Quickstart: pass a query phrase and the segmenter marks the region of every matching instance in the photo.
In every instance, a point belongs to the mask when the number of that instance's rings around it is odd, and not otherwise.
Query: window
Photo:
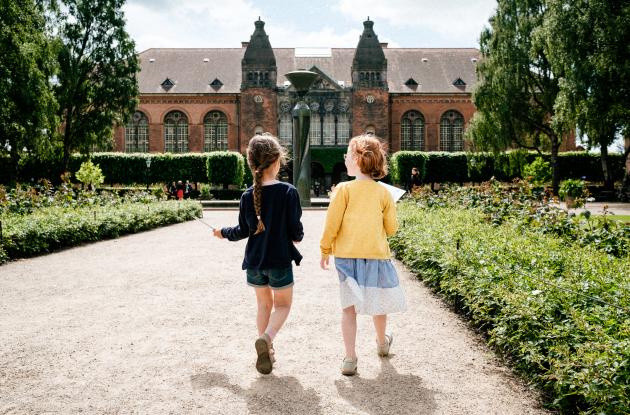
[[[164,90],[168,92],[174,85],[174,83],[168,78],[166,78],[162,83],[161,85]]]
[[[166,115],[164,123],[165,148],[165,152],[183,153],[188,151],[188,123],[186,115],[179,111],[172,111]]]
[[[323,145],[335,145],[335,116],[331,113],[327,113],[323,119]]]
[[[204,118],[204,152],[223,150],[227,150],[228,146],[227,140],[228,132],[227,117],[221,111],[210,111]]]
[[[423,115],[417,111],[409,111],[403,115],[401,122],[401,150],[407,150],[424,151],[424,127],[425,123]]]
[[[310,145],[318,146],[321,145],[321,118],[318,112],[312,110],[311,117],[309,135]]]
[[[292,145],[293,135],[293,121],[292,117],[290,113],[287,112],[282,114],[279,124],[279,138],[280,144],[286,147],[290,147]]]
[[[136,111],[125,128],[125,152],[148,152],[148,120],[145,114],[139,111]]]
[[[463,151],[463,136],[464,118],[458,111],[450,110],[442,115],[440,123],[440,151]]]
[[[349,118],[347,114],[340,114],[337,118],[337,144],[341,145],[345,144],[347,145],[349,141],[350,135],[350,127]]]

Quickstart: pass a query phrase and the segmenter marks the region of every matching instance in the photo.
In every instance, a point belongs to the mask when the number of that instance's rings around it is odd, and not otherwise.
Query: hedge
[[[395,153],[391,156],[389,161],[390,165],[390,171],[389,173],[392,180],[396,183],[405,184],[411,175],[412,168],[417,168],[419,172],[420,180],[424,180],[426,175],[428,155],[428,153],[409,151],[400,151]]]
[[[210,184],[219,185],[223,185],[225,190],[230,185],[234,185],[240,187],[243,183],[245,165],[243,156],[239,152],[223,151],[208,153],[206,165],[207,167],[207,179]]]
[[[162,201],[150,203],[126,203],[110,206],[95,206],[76,208],[54,207],[41,208],[28,215],[5,215],[1,217],[3,230],[0,248],[0,263],[6,260],[32,256],[83,243],[118,237],[120,235],[138,232],[169,224],[181,222],[201,216],[201,206],[198,202],[188,201]]]
[[[397,180],[399,184],[404,184],[401,178],[405,178],[410,174],[409,157],[421,160],[423,154],[426,158],[426,173],[423,181],[441,183],[452,182],[456,183],[488,181],[492,176],[505,182],[522,176],[522,168],[539,156],[536,152],[513,151],[496,155],[489,153],[478,153],[410,152],[406,151],[392,154],[390,166],[392,172],[396,171],[399,176]],[[91,157],[94,163],[99,165],[103,172],[107,184],[133,184],[146,182],[146,160],[149,156],[152,161],[149,177],[149,183],[166,183],[175,180],[190,180],[194,182],[208,182],[207,161],[212,153],[163,154],[159,153],[94,153]],[[600,154],[581,152],[565,152],[559,154],[560,180],[585,177],[587,181],[603,181]],[[59,161],[40,161],[30,158],[22,161],[19,176],[22,181],[36,180],[43,177],[57,182],[61,165]],[[342,154],[347,150],[344,146],[337,148],[312,148],[312,159],[321,162],[326,172],[331,172],[335,164],[343,162]],[[617,181],[622,180],[625,172],[625,161],[622,154],[609,154],[609,164],[613,177]],[[0,157],[0,183],[8,183],[9,179],[8,156]],[[77,171],[85,157],[75,153],[71,158],[69,170],[73,173]],[[243,160],[244,182],[251,183],[251,176]],[[543,158],[548,162],[551,156],[544,153]],[[403,157],[395,155],[400,153],[407,154]],[[402,160],[399,166],[396,160]]]
[[[630,413],[630,287],[627,281],[630,270],[630,257],[617,258],[589,247],[567,246],[566,240],[512,226],[509,222],[498,226],[487,223],[480,212],[455,208],[419,209],[412,200],[399,205],[400,231],[392,238],[391,245],[397,256],[415,273],[468,317],[472,323],[487,334],[489,343],[506,356],[517,371],[539,386],[545,394],[547,406],[565,413],[600,413],[615,414]]]

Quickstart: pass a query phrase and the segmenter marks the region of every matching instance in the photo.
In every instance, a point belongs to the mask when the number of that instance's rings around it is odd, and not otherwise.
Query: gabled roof
[[[241,64],[245,48],[175,49],[161,48],[147,50],[140,53],[141,70],[138,76],[140,94],[163,94],[167,93],[160,85],[168,76],[175,84],[167,94],[213,94],[239,93],[242,79]],[[383,48],[388,63],[387,68],[388,87],[391,93],[470,93],[476,83],[475,64],[471,59],[480,57],[479,51],[473,48],[459,49]],[[281,88],[286,80],[284,73],[299,69],[308,69],[315,66],[332,80],[344,82],[345,87],[352,86],[351,73],[352,62],[355,52],[355,48],[332,48],[330,57],[296,57],[294,48],[273,48],[277,67],[277,85]],[[412,92],[404,83],[411,77],[419,84],[416,90]],[[453,81],[460,77],[466,84],[466,91],[453,85]],[[209,84],[217,77],[224,85],[216,91]]]

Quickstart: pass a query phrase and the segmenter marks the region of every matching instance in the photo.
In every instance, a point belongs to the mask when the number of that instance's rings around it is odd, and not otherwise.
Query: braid
[[[277,138],[265,132],[263,135],[257,135],[250,140],[247,151],[247,160],[254,179],[253,190],[254,207],[257,220],[257,228],[254,235],[262,233],[266,229],[261,217],[262,199],[262,180],[264,171],[279,159],[284,163],[286,151],[279,145]]]
[[[265,227],[261,217],[261,208],[262,172],[264,169],[260,167],[254,171],[254,192],[253,190],[255,212],[258,221],[257,224],[257,228],[254,235],[256,235],[265,231]]]

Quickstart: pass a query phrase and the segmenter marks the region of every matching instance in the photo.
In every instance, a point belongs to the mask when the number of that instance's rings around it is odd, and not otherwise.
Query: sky
[[[388,42],[390,47],[452,47],[463,48],[478,47],[479,35],[496,8],[496,0],[330,0],[305,1],[189,0],[170,1],[164,0],[128,0],[124,7],[128,31],[135,41],[138,53],[150,48],[162,48],[167,47],[182,48],[241,47],[241,41],[248,41],[254,29],[254,22],[260,16],[273,47],[355,47],[363,30],[362,22],[369,18],[374,21],[374,29],[381,42]]]

